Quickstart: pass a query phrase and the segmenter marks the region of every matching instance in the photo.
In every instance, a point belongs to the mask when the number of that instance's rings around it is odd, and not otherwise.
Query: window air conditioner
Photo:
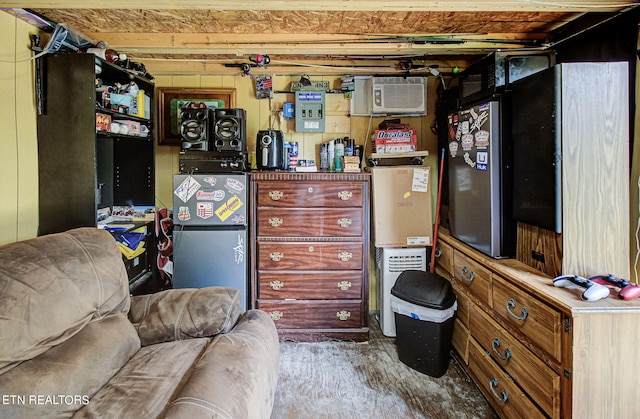
[[[427,78],[423,77],[373,77],[372,82],[372,114],[407,114],[426,115]]]
[[[354,90],[351,102],[350,116],[389,115],[426,115],[427,77],[386,77],[354,76]]]

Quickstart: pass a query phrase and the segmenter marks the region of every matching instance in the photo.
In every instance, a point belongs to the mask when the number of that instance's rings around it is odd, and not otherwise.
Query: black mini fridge
[[[247,310],[249,282],[248,259],[249,252],[248,245],[248,176],[244,174],[174,174],[173,184],[174,196],[173,216],[174,220],[173,243],[174,272],[173,281],[174,288],[197,288],[209,286],[223,286],[236,288],[241,292],[243,309]]]

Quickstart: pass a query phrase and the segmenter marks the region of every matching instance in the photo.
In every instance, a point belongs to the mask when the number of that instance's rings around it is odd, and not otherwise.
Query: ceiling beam
[[[483,54],[499,48],[520,48],[528,46],[518,34],[499,34],[465,35],[464,37],[433,35],[439,42],[431,42],[429,35],[422,35],[406,37],[371,35],[294,34],[259,34],[240,34],[231,36],[227,34],[159,33],[136,33],[135,38],[127,33],[87,33],[90,38],[107,42],[110,47],[118,51],[132,56],[139,55],[228,55],[240,57],[251,54],[296,55],[419,55]],[[449,39],[452,43],[441,42]]]
[[[285,10],[332,11],[459,11],[472,12],[476,11],[515,12],[585,12],[616,11],[635,4],[635,0],[560,0],[552,1],[542,0],[538,1],[524,0],[416,0],[377,0],[297,0],[293,1],[279,0],[245,0],[239,1],[217,0],[111,0],[107,2],[96,0],[17,0],[4,2],[3,7],[9,7],[37,9],[106,9],[193,10]]]

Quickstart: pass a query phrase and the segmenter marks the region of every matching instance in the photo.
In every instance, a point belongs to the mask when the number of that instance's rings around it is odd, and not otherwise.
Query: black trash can
[[[423,271],[409,270],[401,273],[391,291],[391,306],[394,313],[396,328],[396,343],[400,361],[415,370],[434,377],[442,377],[448,369],[455,314],[457,307],[456,297],[449,281],[436,274]]]

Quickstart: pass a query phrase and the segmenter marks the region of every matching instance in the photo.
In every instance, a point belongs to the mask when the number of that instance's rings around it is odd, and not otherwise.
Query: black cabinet
[[[97,210],[116,206],[155,206],[153,117],[154,83],[147,79],[140,77],[90,54],[61,53],[45,55],[42,59],[44,108],[38,119],[39,209],[39,235],[59,232],[78,227],[97,226]],[[103,85],[128,84],[132,81],[145,93],[147,110],[146,114],[142,103],[139,116],[103,107],[103,95],[97,88],[100,81]],[[132,130],[125,134],[112,132],[108,123],[102,131],[96,128],[96,117],[139,126],[146,135],[138,134],[137,130]],[[144,255],[149,260],[147,271],[155,264],[155,255]],[[150,232],[154,232],[153,224],[149,224]]]

